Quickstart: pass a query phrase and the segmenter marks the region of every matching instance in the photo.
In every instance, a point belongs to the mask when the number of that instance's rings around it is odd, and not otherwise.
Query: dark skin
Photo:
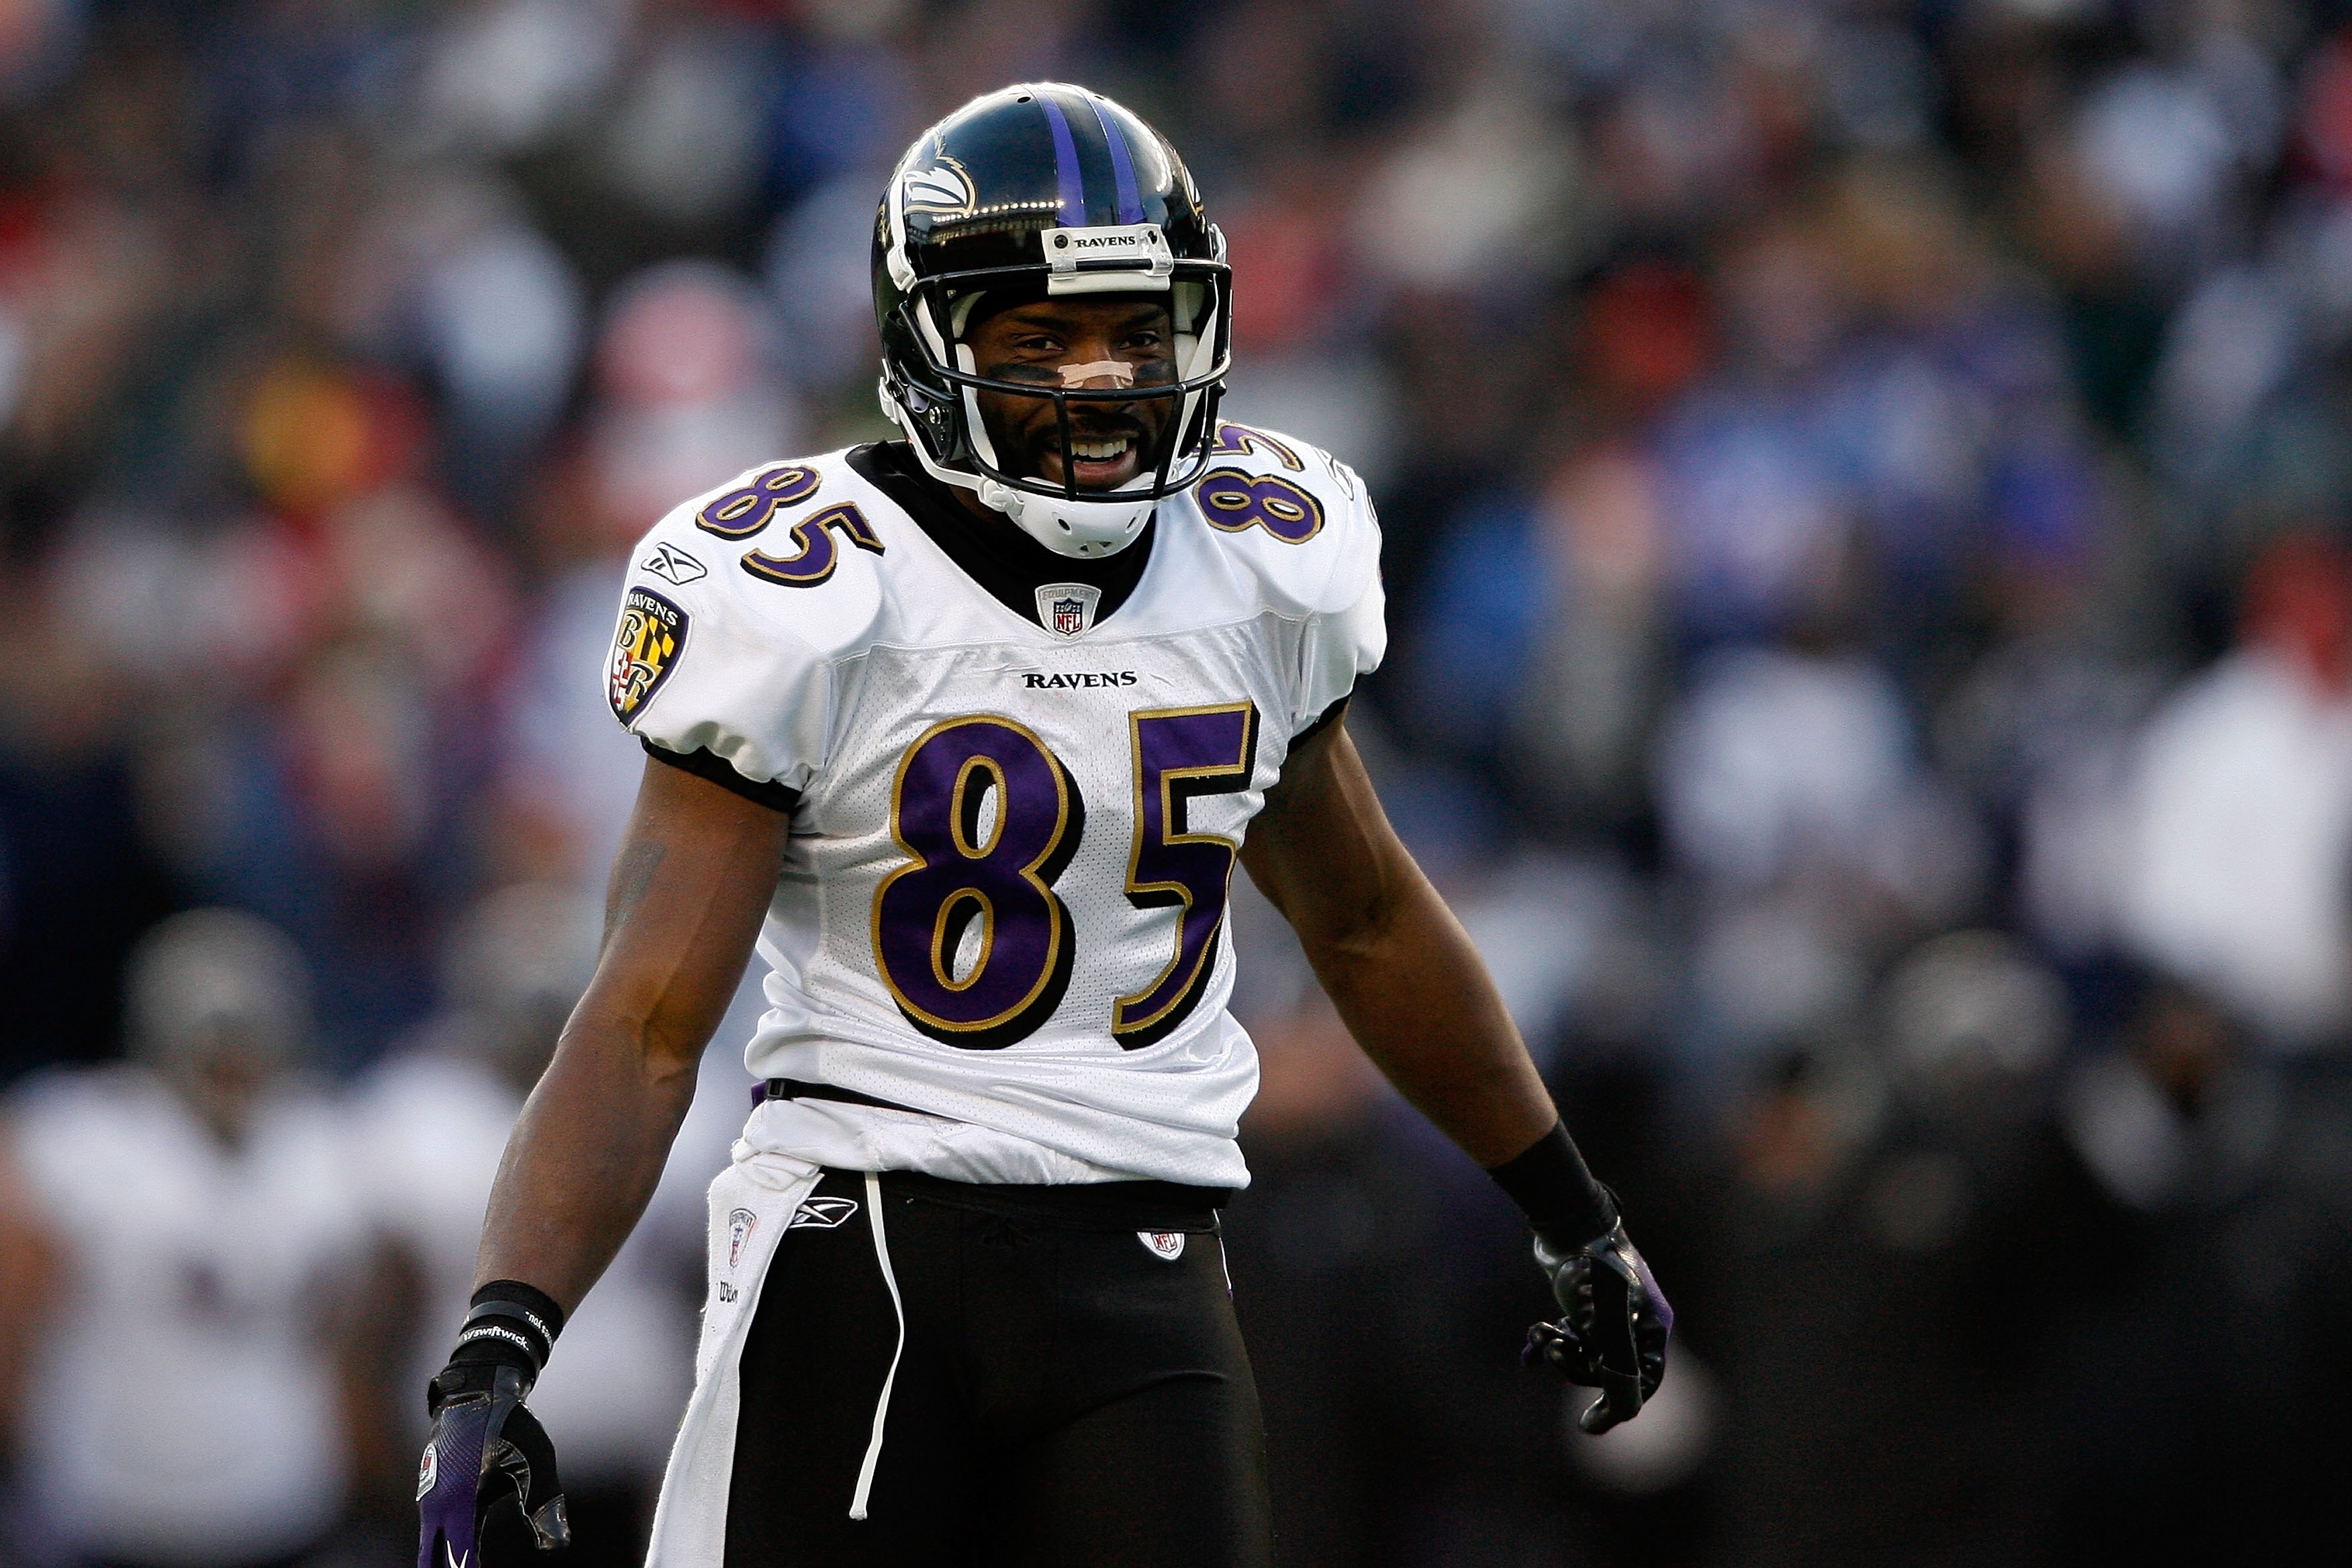
[[[1108,295],[1042,300],[981,316],[965,332],[980,373],[996,379],[1060,389],[1066,384],[1061,369],[1118,363],[1130,368],[1136,387],[1168,384],[1177,380],[1172,327],[1165,300],[1150,297]],[[1079,489],[1108,490],[1136,478],[1162,438],[1174,412],[1172,399],[1081,400],[1070,404],[1073,445],[1125,439],[1125,450],[1108,459],[1077,461]],[[1057,416],[1051,399],[985,392],[977,398],[987,434],[1008,471],[1062,484],[1065,477]],[[1120,378],[1108,371],[1075,381],[1081,389],[1116,389]],[[975,494],[958,487],[953,493],[978,516],[995,518]]]
[[[33,1357],[42,1337],[51,1330],[50,1310],[63,1294],[61,1249],[47,1231],[28,1182],[16,1162],[8,1128],[0,1124],[0,1462],[9,1458],[14,1436],[20,1429]]]
[[[700,1055],[732,997],[784,861],[789,818],[681,770],[649,760],[608,892],[607,929],[598,968],[512,1134],[489,1202],[477,1279],[533,1283],[571,1310],[602,1273],[644,1210],[693,1095]],[[1557,1112],[1475,948],[1390,826],[1343,724],[1333,723],[1294,752],[1246,836],[1241,864],[1294,927],[1320,981],[1362,1049],[1404,1096],[1480,1164],[1492,1168],[1527,1151],[1553,1127]],[[1140,386],[1174,379],[1173,341],[1165,302],[1147,296],[1098,296],[1034,301],[979,319],[967,334],[984,374],[1059,387],[1064,367],[1124,363]],[[1117,457],[1078,464],[1081,486],[1105,489],[1132,479],[1167,428],[1168,400],[1073,404],[1075,442],[1129,441]],[[980,400],[997,452],[1052,483],[1063,479],[1057,422],[1050,400],[995,393]],[[1107,370],[1075,382],[1114,388],[1121,378]],[[969,491],[956,490],[975,512],[993,518]]]
[[[526,1101],[492,1187],[478,1262],[478,1283],[500,1278],[530,1282],[572,1310],[604,1270],[644,1211],[694,1093],[700,1055],[733,995],[783,863],[790,818],[673,767],[649,760],[608,888],[605,930],[596,973],[563,1029],[550,1065]]]

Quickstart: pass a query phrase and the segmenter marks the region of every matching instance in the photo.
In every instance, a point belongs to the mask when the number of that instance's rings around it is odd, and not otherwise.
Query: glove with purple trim
[[[570,1545],[570,1531],[551,1442],[524,1402],[552,1338],[519,1331],[499,1318],[522,1315],[478,1305],[455,1357],[429,1385],[427,1405],[435,1425],[421,1461],[417,1496],[420,1518],[419,1568],[491,1568],[530,1561],[520,1543],[527,1537],[538,1552],[553,1552]],[[544,1327],[544,1314],[530,1318],[531,1328]]]
[[[1534,1243],[1535,1259],[1549,1279],[1565,1317],[1532,1326],[1522,1357],[1525,1365],[1549,1364],[1574,1384],[1600,1389],[1601,1394],[1579,1416],[1580,1429],[1595,1436],[1635,1416],[1662,1383],[1674,1314],[1645,1262],[1632,1245],[1621,1221],[1605,1235],[1573,1249],[1562,1249],[1538,1233]]]

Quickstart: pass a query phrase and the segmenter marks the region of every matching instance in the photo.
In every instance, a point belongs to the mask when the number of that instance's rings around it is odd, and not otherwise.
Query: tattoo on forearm
[[[610,886],[603,942],[607,946],[625,925],[646,896],[654,876],[666,853],[665,845],[639,842],[625,849],[614,866]]]

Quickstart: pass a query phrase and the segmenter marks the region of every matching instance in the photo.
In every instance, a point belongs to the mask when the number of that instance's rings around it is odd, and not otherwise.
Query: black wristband
[[[1607,1234],[1618,1223],[1618,1209],[1612,1194],[1592,1175],[1561,1121],[1556,1121],[1551,1131],[1525,1152],[1488,1172],[1548,1242],[1565,1249],[1580,1247]]]
[[[563,1310],[548,1294],[524,1282],[502,1279],[486,1283],[473,1293],[469,1313],[459,1335],[455,1359],[479,1360],[481,1355],[467,1356],[466,1352],[478,1346],[485,1352],[509,1345],[530,1357],[532,1375],[544,1367],[566,1320]]]
[[[515,1280],[496,1280],[477,1289],[471,1299],[471,1307],[446,1366],[427,1384],[427,1413],[437,1418],[444,1402],[463,1394],[489,1394],[499,1386],[499,1369],[511,1368],[520,1375],[520,1388],[526,1395],[545,1365],[566,1316],[559,1305],[537,1288]]]

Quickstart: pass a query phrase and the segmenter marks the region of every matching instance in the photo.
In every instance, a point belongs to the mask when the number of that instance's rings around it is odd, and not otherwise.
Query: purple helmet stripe
[[[1060,106],[1054,100],[1041,93],[1038,100],[1048,119],[1055,144],[1060,224],[1065,227],[1078,227],[1086,225],[1085,195],[1077,152],[1071,128]]]
[[[1121,131],[1106,112],[1100,100],[1089,100],[1090,105],[1104,132],[1114,170],[1119,222],[1123,224],[1140,224],[1145,218],[1129,147]]]

